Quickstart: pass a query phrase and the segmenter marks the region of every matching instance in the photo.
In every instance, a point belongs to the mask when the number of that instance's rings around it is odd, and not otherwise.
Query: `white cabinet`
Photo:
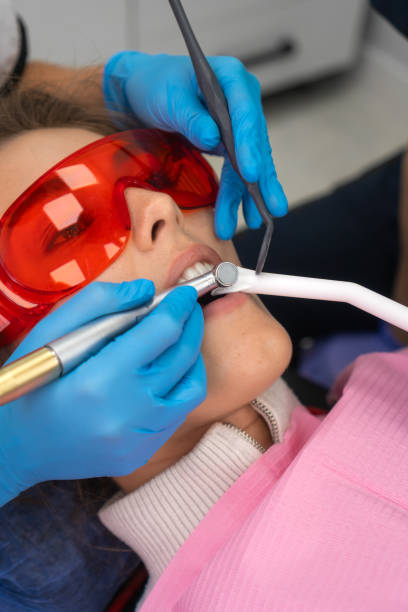
[[[274,89],[309,79],[350,65],[355,59],[361,37],[362,24],[367,6],[366,0],[282,0],[208,0],[204,3],[185,0],[184,7],[193,25],[198,39],[206,54],[225,54],[239,56],[257,75],[265,89]],[[152,52],[185,52],[185,47],[173,17],[166,8],[166,3],[161,0],[139,0],[137,4],[137,38],[140,48]]]
[[[349,66],[356,58],[367,6],[366,0],[225,0],[184,0],[183,4],[205,53],[235,55],[241,58],[258,76],[265,90],[277,89]],[[185,53],[185,46],[167,0],[56,0],[14,0],[15,6],[28,24],[33,57],[55,61],[80,64],[102,61],[121,48],[135,48],[149,52]]]
[[[27,25],[30,47],[30,54],[32,58],[52,62],[79,65],[102,62],[115,52],[127,47],[126,24],[127,3],[123,0],[13,0],[13,4]]]

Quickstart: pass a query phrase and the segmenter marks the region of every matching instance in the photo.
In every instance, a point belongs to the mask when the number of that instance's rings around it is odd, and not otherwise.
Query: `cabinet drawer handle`
[[[291,56],[298,51],[296,42],[291,37],[284,37],[277,40],[272,47],[259,51],[242,55],[237,55],[244,65],[248,67],[265,63],[272,61],[278,61]]]

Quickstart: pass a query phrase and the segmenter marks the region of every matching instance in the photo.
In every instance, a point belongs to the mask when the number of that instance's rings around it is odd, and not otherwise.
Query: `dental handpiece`
[[[110,341],[138,323],[156,307],[175,287],[173,287],[155,296],[149,303],[141,307],[118,313],[101,316],[86,324],[32,352],[14,361],[0,369],[0,406],[11,401],[66,374],[83,362],[98,352]],[[230,287],[237,279],[237,268],[234,264],[227,262],[221,262],[213,270],[176,286],[186,285],[196,288],[199,298],[219,287]]]

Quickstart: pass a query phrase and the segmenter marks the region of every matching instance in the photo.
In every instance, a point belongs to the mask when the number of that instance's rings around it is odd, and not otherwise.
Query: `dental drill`
[[[229,262],[222,262],[211,271],[181,284],[195,287],[200,298],[209,293],[215,296],[238,292],[343,302],[350,304],[408,332],[408,307],[402,305],[360,285],[351,282],[267,273],[256,274],[255,271],[239,267]],[[100,317],[57,339],[0,369],[0,406],[62,376],[96,353],[112,339],[136,324],[154,309],[174,287],[156,296],[147,304],[139,308]]]
[[[174,287],[155,296],[148,304],[141,307],[118,313],[102,316],[88,323],[34,351],[14,361],[0,369],[0,406],[11,401],[66,374],[99,351],[110,341],[138,323],[156,307],[168,294]],[[221,262],[213,270],[179,285],[185,285],[192,286],[197,290],[199,298],[217,288],[222,287],[226,288],[236,282],[238,275],[238,268],[228,262]]]

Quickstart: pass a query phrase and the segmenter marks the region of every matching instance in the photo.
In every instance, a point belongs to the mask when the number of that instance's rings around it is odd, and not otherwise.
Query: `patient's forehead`
[[[59,161],[80,148],[102,137],[101,135],[90,131],[78,128],[47,128],[29,131],[23,133],[6,140],[0,144],[0,183],[2,187],[0,203],[0,215],[4,212],[14,200],[42,174]]]

